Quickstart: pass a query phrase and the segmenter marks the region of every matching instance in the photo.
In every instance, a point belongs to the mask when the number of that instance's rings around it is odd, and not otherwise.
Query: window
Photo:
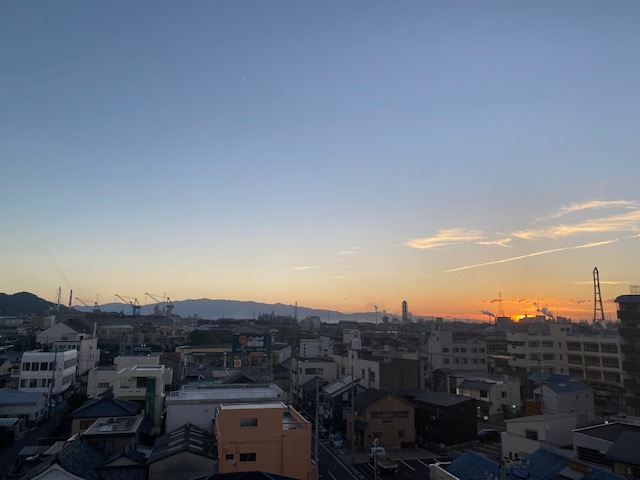
[[[594,380],[601,380],[601,371],[587,370],[587,379]]]
[[[398,430],[398,438],[404,438],[404,433],[406,432],[403,430]]]
[[[28,387],[28,380],[26,379],[22,379],[20,382],[20,386],[21,388],[25,388]]]
[[[477,353],[477,348],[471,348],[471,353]]]
[[[538,348],[539,346],[539,341],[529,341],[528,344],[529,347],[532,348]]]
[[[102,388],[106,389],[110,388],[110,383],[106,382],[99,382],[98,384],[98,388]]]
[[[240,453],[240,462],[255,462],[256,460],[256,453]]]
[[[508,397],[507,396],[507,392],[503,391],[501,393],[501,397],[504,398]]]
[[[225,456],[225,460],[233,460],[234,458],[234,454],[232,453],[227,453]]]
[[[478,348],[478,352],[481,353],[485,353],[485,348]]]
[[[29,387],[32,388],[37,388],[37,379],[30,379],[29,382]]]
[[[315,368],[305,368],[305,374],[323,374],[323,369],[322,367],[319,367]]]
[[[555,359],[555,354],[551,353],[544,353],[542,356],[543,360],[552,361]]]
[[[46,371],[49,370],[49,366],[48,362],[41,362],[40,366],[40,370],[42,371]]]
[[[569,364],[580,365],[582,364],[582,358],[578,355],[568,355],[568,362]]]
[[[139,388],[145,388],[147,384],[147,378],[145,377],[136,377],[136,387]]]
[[[457,347],[453,347],[453,352],[455,353],[459,353],[459,348]]]
[[[576,342],[567,342],[567,350],[572,351],[582,351],[580,343]]]
[[[258,425],[258,418],[241,418],[241,427],[257,427]]]
[[[537,442],[538,438],[538,432],[535,430],[533,430],[525,429],[525,436],[527,439],[536,440]]]
[[[553,348],[553,341],[541,341],[541,346],[544,348]]]
[[[467,348],[465,347],[461,347],[460,350],[461,353],[467,353]]]
[[[613,344],[601,344],[601,351],[604,353],[610,353],[617,354],[618,350],[617,345]]]
[[[443,353],[447,353],[449,352],[449,348],[447,347],[443,347],[442,350]]]
[[[369,379],[371,382],[375,382],[375,371],[370,371],[369,374]]]
[[[593,352],[599,352],[599,345],[596,343],[584,343],[584,351]]]
[[[32,363],[32,367],[31,365],[32,371],[39,371],[39,368],[40,364],[38,363]]]
[[[620,381],[620,376],[618,373],[608,372],[604,372],[604,379],[605,381],[619,383]]]
[[[602,357],[603,366],[605,367],[614,368],[618,368],[619,366],[619,362],[617,358],[604,357],[603,359]]]
[[[449,358],[444,358],[443,360],[443,364],[449,364]]]
[[[30,371],[31,369],[31,364],[29,363],[23,363],[22,366],[22,370],[25,371]]]
[[[600,366],[600,359],[599,357],[591,356],[585,356],[585,364],[589,366]]]

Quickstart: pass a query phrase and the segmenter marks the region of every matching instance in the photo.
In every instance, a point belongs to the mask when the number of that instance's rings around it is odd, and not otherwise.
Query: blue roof
[[[10,388],[0,388],[0,405],[36,405],[44,395],[43,393],[33,392],[25,392]]]
[[[97,399],[88,401],[70,414],[72,418],[97,418],[104,417],[127,416],[135,416],[142,411],[142,406],[135,402],[111,398],[101,397]]]
[[[492,474],[500,479],[500,471],[498,463],[488,458],[484,455],[474,451],[469,450],[464,453],[452,461],[450,465],[446,467],[447,471],[462,480],[487,480],[487,474]]]
[[[571,381],[569,382],[561,382],[545,383],[544,386],[545,386],[554,392],[560,394],[577,392],[590,391],[593,389],[581,381]]]
[[[576,379],[568,375],[557,374],[553,373],[544,373],[541,375],[537,373],[533,373],[527,378],[534,382],[538,382],[541,380],[546,383],[547,382],[568,382],[575,381]]]
[[[567,469],[571,469],[572,478],[583,480],[624,480],[624,477],[613,473],[612,472],[583,462],[569,456],[565,456],[544,448],[540,448],[527,457],[530,478],[538,480],[554,480],[558,478],[560,473]],[[569,463],[570,461],[574,464],[584,466],[584,472],[571,468]],[[580,478],[580,473],[584,473]]]

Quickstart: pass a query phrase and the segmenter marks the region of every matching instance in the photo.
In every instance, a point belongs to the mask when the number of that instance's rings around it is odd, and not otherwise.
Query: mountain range
[[[316,309],[279,303],[269,304],[250,301],[222,300],[204,299],[173,301],[173,313],[182,317],[196,317],[206,319],[233,318],[238,319],[255,319],[261,314],[271,314],[287,316],[296,316],[300,319],[312,316],[319,316],[323,322],[336,322],[341,320],[371,322],[376,322],[376,312],[369,312],[348,314],[337,311]],[[10,295],[0,293],[0,316],[43,315],[56,310],[56,304],[45,300],[27,292],[22,292]],[[121,303],[110,303],[99,306],[102,312],[123,313],[129,315],[133,313],[132,305]],[[150,315],[154,313],[154,309],[157,304],[141,305],[140,315]],[[93,308],[79,305],[72,305],[73,309],[79,312],[91,312]],[[61,305],[59,310],[65,312],[69,310],[66,306]],[[377,320],[382,321],[383,314],[379,312]]]

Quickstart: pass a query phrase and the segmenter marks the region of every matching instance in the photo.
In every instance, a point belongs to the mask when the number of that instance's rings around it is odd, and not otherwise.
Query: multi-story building
[[[567,375],[587,382],[594,390],[596,396],[615,402],[619,398],[622,385],[622,371],[620,359],[620,337],[615,332],[592,330],[585,332],[576,330],[576,324],[547,322],[541,325],[535,324],[526,332],[507,332],[509,364],[513,371],[523,373],[547,373]]]
[[[145,412],[145,416],[153,421],[155,428],[160,428],[164,411],[164,399],[165,399],[163,378],[164,380],[165,369],[164,365],[136,365],[136,366],[124,368],[117,372],[116,381],[113,387],[114,398],[138,402],[144,405]]]
[[[432,372],[438,369],[447,368],[458,370],[464,370],[487,371],[487,345],[483,338],[476,332],[471,333],[467,332],[439,329],[431,332],[427,344],[427,368],[428,372]]]
[[[77,368],[78,351],[74,349],[65,351],[60,350],[52,351],[37,350],[24,352],[22,357],[20,374],[18,387],[20,391],[42,393],[48,395],[58,395],[63,393],[75,383]]]
[[[179,390],[170,392],[166,398],[166,431],[176,430],[187,423],[211,431],[216,409],[222,404],[238,404],[249,403],[253,404],[267,402],[281,402],[285,396],[284,391],[274,384],[244,384],[218,384],[186,385]]]
[[[97,398],[108,389],[113,387],[116,381],[118,371],[128,367],[148,365],[164,365],[163,355],[159,354],[152,354],[147,356],[133,355],[121,355],[115,358],[113,366],[96,367],[90,370],[87,377],[87,394],[88,398]],[[164,386],[168,388],[173,382],[173,369],[165,365],[163,381]]]
[[[303,386],[309,381],[317,377],[327,382],[335,380],[338,375],[338,364],[330,358],[306,358],[298,357],[292,359],[291,368],[292,374],[291,383],[292,397],[291,401],[296,404],[302,402],[305,396]]]
[[[262,471],[290,477],[301,480],[311,480],[315,477],[311,458],[312,442],[312,425],[293,408],[281,402],[272,404],[221,405],[216,412],[215,431],[218,444],[219,473]]]
[[[621,324],[619,329],[621,340],[622,366],[623,373],[624,399],[625,405],[631,414],[640,416],[640,295],[623,295],[616,298],[615,301],[618,305],[617,315]]]
[[[322,358],[329,357],[333,352],[333,347],[331,339],[328,337],[320,336],[322,337],[311,339],[304,339],[300,340],[300,348],[299,357],[304,358]]]
[[[538,415],[506,420],[506,431],[502,433],[502,458],[512,460],[525,459],[527,455],[532,453],[542,447],[553,449],[565,447],[572,443],[572,432],[576,427],[576,413],[571,413],[560,414]]]
[[[96,366],[100,357],[100,351],[98,348],[98,338],[94,331],[90,330],[85,324],[73,319],[69,319],[64,322],[60,322],[53,325],[40,333],[36,337],[36,341],[44,347],[46,345],[49,350],[67,350],[76,349],[78,352],[78,357],[77,374],[80,376]]]

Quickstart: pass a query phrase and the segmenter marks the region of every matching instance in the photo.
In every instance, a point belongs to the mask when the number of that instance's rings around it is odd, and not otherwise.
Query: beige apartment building
[[[215,431],[218,443],[218,451],[219,473],[227,473],[257,471],[267,472],[303,480],[312,480],[314,476],[314,469],[311,456],[312,444],[312,425],[292,407],[280,402],[268,404],[220,405],[217,410],[215,425]]]

